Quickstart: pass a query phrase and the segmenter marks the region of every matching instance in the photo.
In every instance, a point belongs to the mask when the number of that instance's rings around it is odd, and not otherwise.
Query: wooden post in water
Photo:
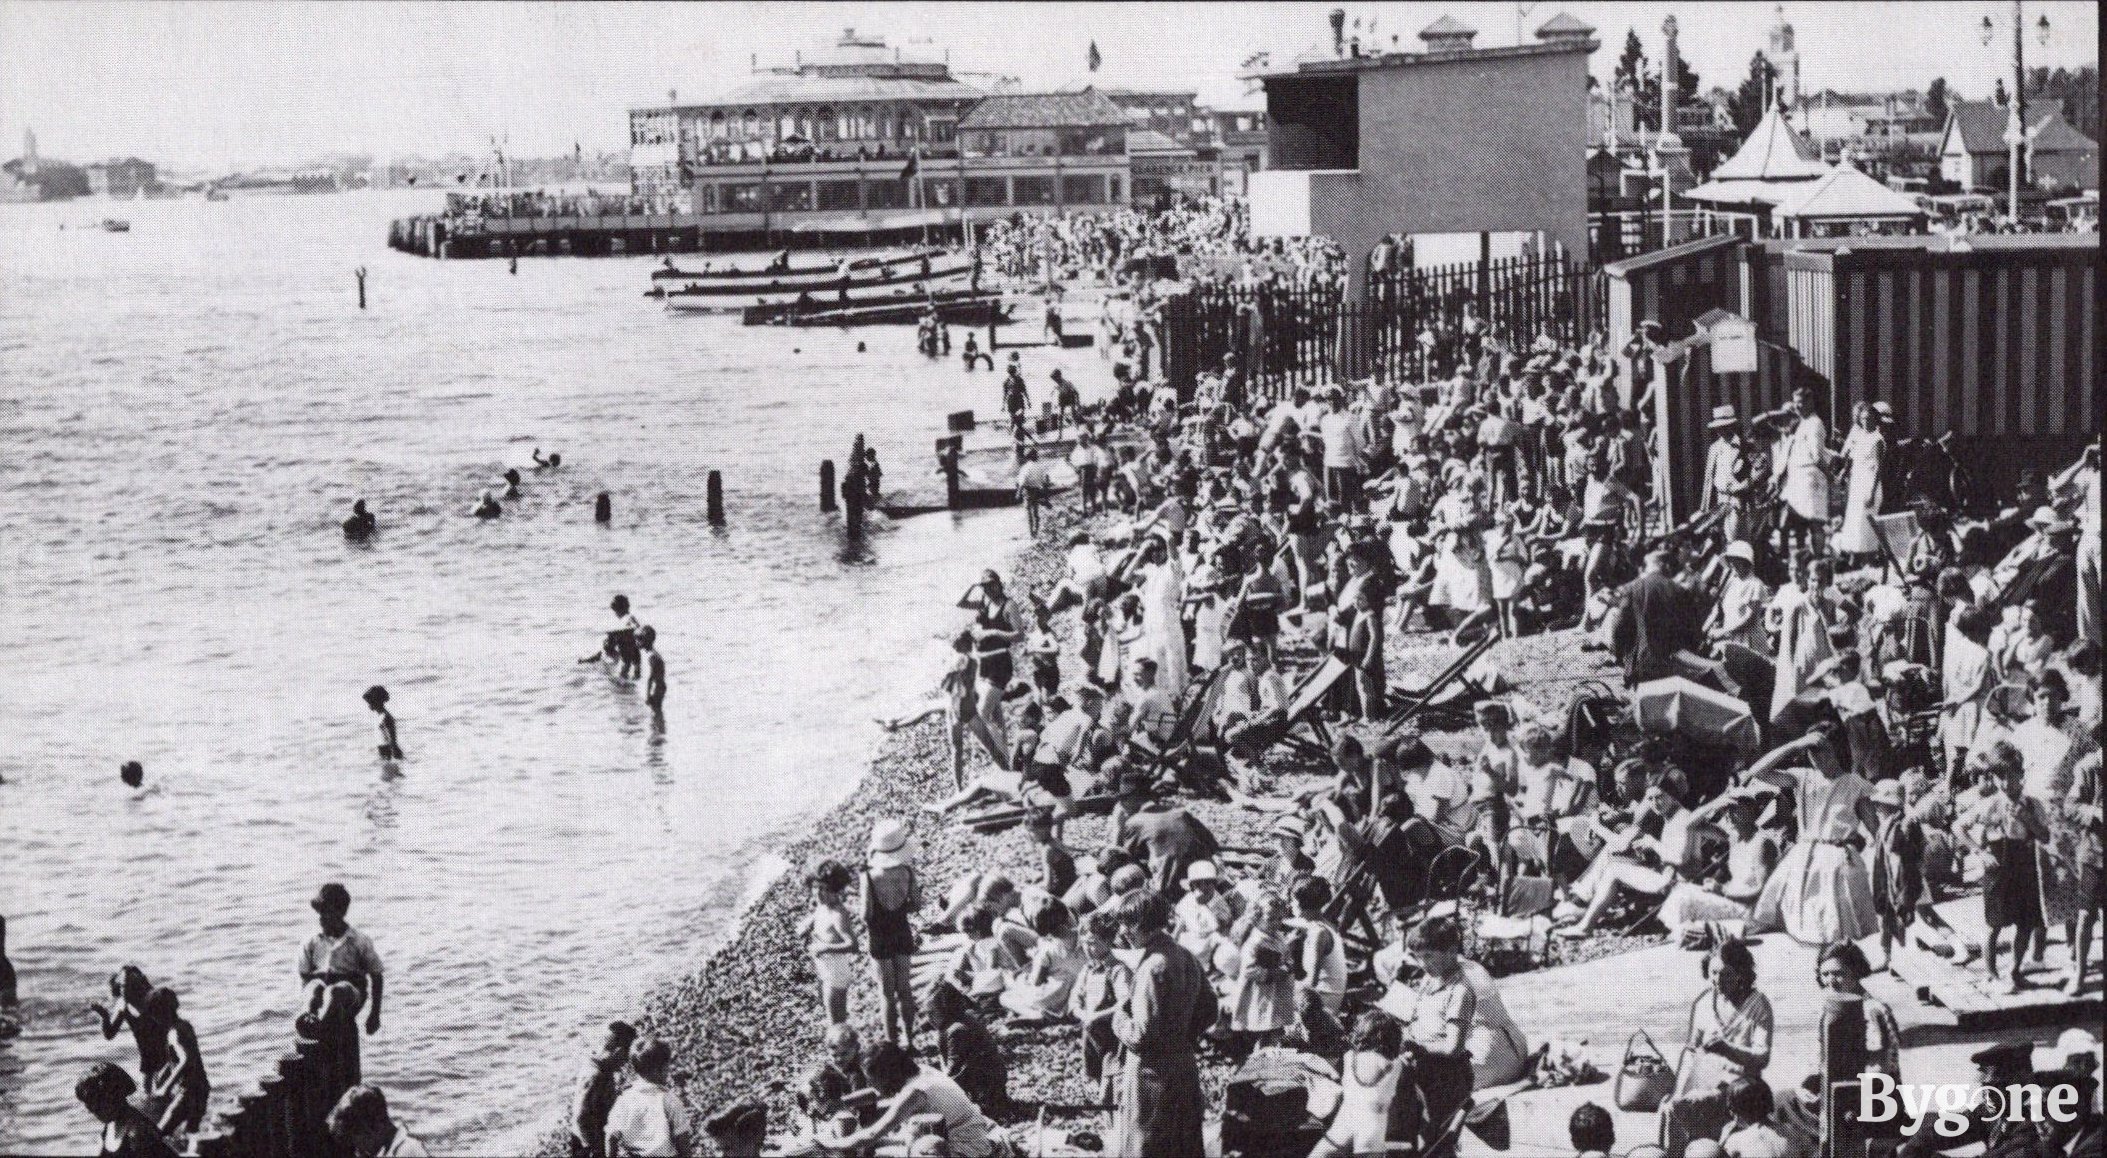
[[[609,492],[602,491],[596,495],[594,507],[594,518],[597,524],[606,525],[611,523],[611,497]]]
[[[364,311],[367,307],[366,285],[367,273],[366,267],[361,266],[356,269],[357,294],[358,308]]]
[[[836,492],[836,472],[833,460],[823,460],[819,469],[819,505],[822,513],[832,513],[837,509]]]
[[[720,527],[725,524],[725,517],[722,476],[720,470],[711,470],[707,476],[706,499],[708,521],[711,525]]]
[[[843,480],[846,525],[851,535],[860,535],[863,525],[863,517],[869,496],[864,437],[860,432],[853,440],[849,464]]]

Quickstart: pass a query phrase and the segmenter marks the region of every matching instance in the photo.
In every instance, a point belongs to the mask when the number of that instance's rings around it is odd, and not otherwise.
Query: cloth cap
[[[1970,1061],[1977,1066],[1996,1069],[2011,1069],[2030,1064],[2033,1043],[2023,1041],[1997,1044],[1978,1051],[1970,1056]]]
[[[312,908],[319,912],[346,912],[350,906],[351,898],[346,887],[340,883],[330,882],[322,885],[310,903]]]

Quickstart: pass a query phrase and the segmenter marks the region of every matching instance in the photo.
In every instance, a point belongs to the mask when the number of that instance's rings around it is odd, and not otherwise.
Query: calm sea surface
[[[434,1150],[501,1152],[551,1122],[596,1026],[702,954],[767,871],[773,840],[846,791],[869,756],[875,713],[893,711],[934,680],[957,593],[1020,534],[1015,514],[913,519],[848,549],[836,518],[815,512],[815,467],[865,431],[897,481],[927,471],[934,423],[959,405],[995,409],[995,378],[921,360],[906,329],[835,332],[742,329],[733,319],[670,317],[644,298],[645,258],[441,263],[385,250],[387,219],[432,208],[430,193],[244,199],[0,207],[0,901],[23,996],[24,1034],[0,1045],[0,1152],[92,1149],[96,1132],[70,1087],[93,1060],[137,1064],[128,1034],[105,1043],[84,1007],[127,962],[177,990],[202,1042],[219,1110],[287,1048],[298,996],[294,955],[316,923],[306,903],[323,880],[343,880],[388,969],[383,1031],[366,1043],[366,1074]],[[595,648],[617,591],[659,632],[672,683],[661,735],[634,692],[573,661]],[[563,452],[561,472],[527,476],[527,497],[494,523],[466,517],[479,491],[536,446]],[[363,688],[387,684],[409,757],[398,779],[383,779]],[[347,545],[336,525],[363,496],[383,528],[371,545]],[[730,526],[715,532],[703,515],[708,470],[725,475]],[[124,760],[144,761],[149,788],[134,795],[115,776]],[[594,526],[590,499],[613,492],[614,527]],[[128,235],[81,228],[111,212],[133,222]],[[368,266],[371,309],[355,309],[353,269]]]

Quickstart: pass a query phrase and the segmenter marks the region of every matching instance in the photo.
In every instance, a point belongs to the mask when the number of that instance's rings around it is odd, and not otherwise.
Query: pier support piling
[[[707,515],[710,525],[721,527],[725,522],[722,475],[719,470],[711,470],[707,477]]]
[[[367,269],[362,266],[356,269],[355,274],[357,286],[357,300],[359,309],[364,311],[367,307],[367,296],[366,291]]]
[[[819,505],[822,513],[832,513],[837,509],[836,488],[836,469],[833,460],[823,460],[819,469]]]

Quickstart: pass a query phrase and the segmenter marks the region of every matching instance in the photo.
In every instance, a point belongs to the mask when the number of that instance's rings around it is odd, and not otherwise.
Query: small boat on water
[[[879,254],[851,257],[825,257],[802,263],[792,263],[788,250],[780,252],[769,265],[762,268],[710,267],[700,270],[686,270],[673,265],[670,258],[651,274],[653,282],[694,282],[709,283],[738,281],[745,279],[774,279],[829,278],[838,276],[845,261],[851,273],[882,269],[939,257],[943,251],[931,249],[891,255]]]
[[[117,233],[129,232],[131,228],[129,221],[115,218],[104,218],[100,227],[106,232]]]
[[[824,293],[846,288],[852,291],[866,287],[931,282],[964,276],[971,272],[971,260],[962,258],[946,258],[934,261],[925,256],[910,262],[843,273],[838,270],[821,275],[776,278],[694,282],[677,288],[655,287],[651,295],[667,298],[752,297],[769,294],[794,296],[799,293]]]
[[[912,325],[933,309],[938,319],[948,324],[972,327],[1007,321],[1009,310],[1000,292],[962,290],[908,297],[901,300],[842,305],[822,299],[783,306],[752,307],[741,314],[746,325],[786,325],[800,327],[892,325]]]

